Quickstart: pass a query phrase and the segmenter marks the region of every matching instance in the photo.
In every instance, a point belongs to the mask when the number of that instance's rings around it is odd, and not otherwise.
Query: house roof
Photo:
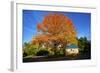
[[[67,48],[78,48],[78,46],[74,44],[70,44],[72,45],[67,46]]]

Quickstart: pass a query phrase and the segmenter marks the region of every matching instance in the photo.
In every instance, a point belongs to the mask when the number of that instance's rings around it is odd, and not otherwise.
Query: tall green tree
[[[78,45],[80,49],[81,52],[90,52],[91,46],[91,41],[87,40],[87,38],[85,37],[80,37],[82,38],[78,39]]]

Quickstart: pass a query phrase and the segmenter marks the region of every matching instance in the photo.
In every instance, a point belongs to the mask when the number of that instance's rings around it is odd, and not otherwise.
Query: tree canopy
[[[58,14],[57,13],[53,14],[48,14],[48,15],[44,17],[43,22],[38,24],[37,27],[38,31],[39,31],[43,34],[36,36],[38,37],[36,37],[38,41],[41,40],[48,41],[52,40],[59,41],[62,43],[69,44],[76,44],[77,46],[77,38],[76,40],[77,34],[75,28],[71,20],[66,16],[62,14]]]

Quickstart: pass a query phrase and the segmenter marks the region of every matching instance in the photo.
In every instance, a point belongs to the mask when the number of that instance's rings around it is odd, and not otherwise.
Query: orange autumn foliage
[[[49,41],[54,40],[62,42],[61,43],[65,42],[63,43],[70,44],[76,44],[77,46],[77,38],[76,40],[77,34],[75,28],[71,20],[67,17],[62,14],[50,14],[46,16],[45,15],[43,22],[37,25],[38,32],[39,31],[43,32],[43,34],[42,35],[38,35],[36,38],[36,40],[41,41]]]

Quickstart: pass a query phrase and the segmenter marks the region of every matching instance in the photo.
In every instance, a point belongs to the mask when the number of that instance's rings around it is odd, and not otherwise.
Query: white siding
[[[75,49],[66,49],[66,53],[69,54],[78,54],[79,53],[79,49],[77,48],[73,48]]]

